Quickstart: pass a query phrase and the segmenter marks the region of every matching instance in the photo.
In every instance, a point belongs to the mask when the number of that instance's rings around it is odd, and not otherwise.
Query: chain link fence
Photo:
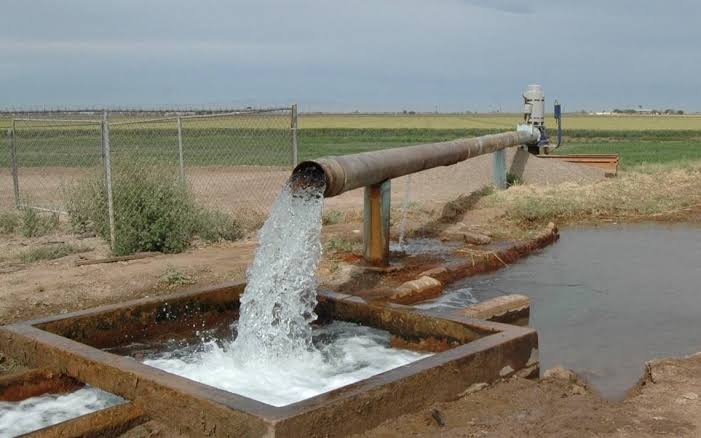
[[[236,111],[171,111],[166,113],[117,111],[65,112],[40,113],[6,119],[8,153],[2,159],[0,209],[15,207],[69,214],[72,222],[93,219],[79,217],[86,197],[93,196],[92,203],[104,203],[102,211],[113,248],[115,244],[115,230],[120,231],[137,213],[143,216],[160,213],[155,207],[160,203],[179,204],[184,209],[198,208],[212,210],[245,220],[258,220],[265,216],[297,160],[297,106]],[[146,218],[151,221],[158,227],[158,217]],[[179,188],[179,192],[170,191],[172,187]]]

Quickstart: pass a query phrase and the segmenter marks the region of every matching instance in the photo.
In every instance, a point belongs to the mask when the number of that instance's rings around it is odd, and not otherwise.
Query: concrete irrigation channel
[[[151,368],[134,359],[109,353],[105,349],[164,336],[193,337],[197,330],[230,323],[238,316],[238,298],[246,286],[242,282],[181,293],[156,299],[145,299],[6,326],[0,329],[0,349],[37,369],[2,381],[2,393],[7,399],[47,392],[70,389],[74,385],[88,384],[120,396],[130,401],[107,415],[101,410],[80,419],[83,430],[119,432],[141,421],[156,419],[180,431],[198,436],[341,436],[364,431],[388,419],[426,406],[433,402],[452,398],[476,384],[492,382],[518,373],[528,376],[538,376],[537,335],[533,329],[459,316],[440,318],[397,304],[374,306],[357,297],[321,291],[317,309],[320,323],[338,319],[384,329],[405,345],[444,345],[431,356],[411,364],[293,405],[274,407]],[[58,436],[64,426],[60,424],[43,430],[41,436]]]

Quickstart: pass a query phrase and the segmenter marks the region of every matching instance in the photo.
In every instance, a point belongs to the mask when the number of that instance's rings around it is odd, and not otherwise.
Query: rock
[[[434,268],[423,272],[418,275],[419,278],[422,277],[426,276],[435,278],[439,278],[444,275],[448,273],[448,272],[447,268],[443,266],[439,266],[439,267]]]
[[[464,391],[458,395],[460,396],[458,397],[463,397],[470,394],[480,391],[489,386],[488,383],[482,382],[478,383],[473,384]]]
[[[544,380],[545,379],[559,380],[576,383],[578,379],[576,374],[572,370],[566,369],[562,367],[555,367],[545,371],[543,375]]]
[[[539,365],[537,362],[536,364],[528,366],[517,371],[512,377],[513,378],[533,379],[537,379],[539,375]]]
[[[697,400],[699,396],[698,395],[698,394],[691,392],[689,392],[682,395],[683,398],[689,400]]]
[[[491,243],[492,239],[488,236],[482,234],[471,232],[463,232],[463,239],[466,243],[470,244],[479,245],[486,245]]]
[[[402,304],[410,304],[439,296],[443,289],[443,284],[439,281],[431,277],[423,276],[418,279],[406,282],[399,286],[389,298],[390,301]]]
[[[489,320],[498,317],[502,317],[509,314],[524,312],[530,308],[530,300],[528,296],[517,294],[510,294],[496,297],[467,307],[462,311],[465,316],[477,319]]]
[[[433,409],[431,415],[434,420],[435,420],[439,427],[443,427],[445,426],[445,422],[440,411],[436,409]]]
[[[571,393],[575,395],[585,395],[587,392],[586,388],[577,384],[575,384],[571,389]]]
[[[490,237],[483,234],[473,232],[469,231],[460,230],[456,231],[444,231],[440,236],[441,241],[462,241],[469,244],[478,245],[485,245],[491,243],[492,239]]]

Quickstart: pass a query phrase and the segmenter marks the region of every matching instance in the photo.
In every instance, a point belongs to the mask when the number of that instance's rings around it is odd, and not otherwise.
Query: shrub
[[[112,171],[113,205],[115,221],[115,242],[111,252],[117,255],[124,255],[142,251],[158,251],[166,253],[177,253],[187,248],[195,235],[199,234],[204,240],[211,241],[239,239],[243,234],[238,223],[224,213],[201,209],[196,206],[187,188],[183,186],[172,169],[152,166],[123,165]],[[101,238],[110,241],[110,233],[107,196],[102,176],[97,175],[80,181],[68,190],[67,197],[67,207],[73,229],[80,232],[93,228]]]
[[[215,210],[200,209],[196,216],[194,230],[200,238],[208,242],[216,242],[224,240],[234,241],[242,238],[244,234],[243,229],[240,223],[229,215],[225,213]]]
[[[15,232],[18,227],[20,223],[20,219],[17,213],[9,211],[0,212],[0,234],[10,234]]]
[[[48,215],[39,213],[35,209],[27,208],[23,210],[20,230],[22,235],[27,238],[43,236],[58,228],[59,224],[59,216],[55,212]]]

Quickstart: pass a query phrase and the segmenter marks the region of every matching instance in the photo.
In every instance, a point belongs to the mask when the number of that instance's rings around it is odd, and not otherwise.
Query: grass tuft
[[[30,249],[20,253],[19,258],[23,263],[32,263],[45,260],[52,260],[61,258],[73,254],[91,251],[93,248],[65,243],[59,243]]]
[[[161,277],[161,282],[168,287],[177,287],[187,285],[195,284],[196,280],[191,276],[181,271],[173,265],[168,265],[165,271]]]
[[[15,212],[11,211],[4,211],[0,213],[0,234],[11,234],[15,232],[18,228],[20,224],[20,219],[19,215]]]
[[[341,223],[345,222],[345,214],[338,210],[329,210],[324,212],[322,216],[322,225],[332,225]]]
[[[23,210],[21,218],[21,224],[20,229],[22,236],[29,238],[34,237],[39,237],[50,233],[58,228],[59,224],[59,217],[57,213],[46,214],[40,213],[33,209],[29,208]]]

